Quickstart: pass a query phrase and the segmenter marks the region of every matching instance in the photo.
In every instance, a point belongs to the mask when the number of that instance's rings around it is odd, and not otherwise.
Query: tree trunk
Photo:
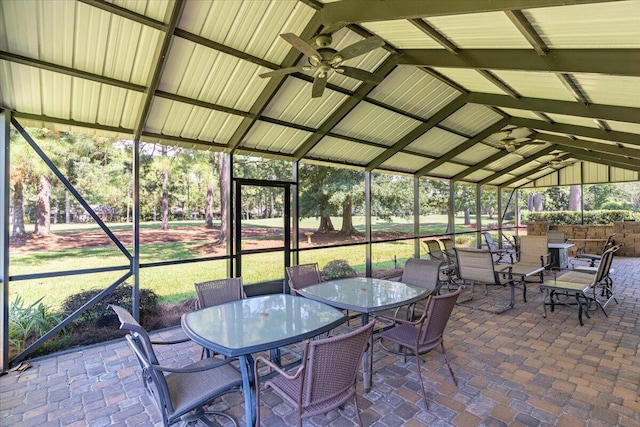
[[[230,187],[229,176],[229,164],[227,155],[224,153],[219,153],[218,156],[219,184],[220,182],[220,214],[221,226],[220,235],[218,239],[218,243],[223,243],[227,242],[228,228],[227,217],[229,208],[228,203]]]
[[[162,191],[161,212],[162,230],[168,230],[169,203],[168,197],[169,173],[169,168],[165,165],[161,171],[162,183]],[[163,146],[162,151],[163,156],[166,156],[166,147]]]
[[[34,234],[41,236],[46,236],[50,234],[50,212],[51,208],[50,204],[51,190],[51,185],[48,178],[45,176],[41,176],[38,187],[38,192],[36,204],[36,216]]]
[[[577,185],[571,185],[570,187],[569,198],[569,205],[568,207],[569,211],[580,211],[581,199],[580,191],[580,187]]]
[[[213,185],[210,180],[207,184],[206,200],[205,211],[205,225],[208,229],[213,227]]]
[[[469,209],[464,209],[464,225],[469,225],[471,224],[470,211]]]
[[[71,222],[71,205],[69,191],[65,189],[65,224],[70,224]]]
[[[23,205],[24,201],[23,188],[22,181],[17,181],[14,186],[13,203],[13,226],[12,235],[16,237],[25,235],[24,216],[24,209]]]
[[[317,232],[322,232],[335,231],[335,229],[332,223],[330,216],[326,215],[327,216],[324,215],[320,217],[320,224],[317,230]]]
[[[343,205],[342,223],[341,234],[348,235],[348,236],[359,233],[353,226],[352,217],[352,200],[350,195],[347,196]]]
[[[543,205],[542,198],[541,194],[535,194],[533,198],[533,202],[534,210],[537,212],[543,211],[544,209]]]

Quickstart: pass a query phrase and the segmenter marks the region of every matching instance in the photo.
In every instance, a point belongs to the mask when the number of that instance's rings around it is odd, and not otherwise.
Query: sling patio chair
[[[455,282],[455,254],[452,249],[448,251],[447,246],[453,240],[447,239],[450,242],[444,243],[444,251],[440,244],[446,239],[439,240],[429,239],[423,241],[427,248],[430,259],[441,262],[440,273],[440,280],[442,284],[446,283],[450,286],[453,285],[458,286]]]
[[[501,271],[496,271],[492,252],[490,250],[470,248],[455,248],[457,263],[457,277],[465,283],[471,283],[471,293],[469,298],[457,304],[461,305],[465,305],[471,308],[491,312],[497,314],[501,313],[513,307],[515,303],[515,287],[516,283],[513,279],[511,271],[511,264]],[[488,285],[495,285],[503,287],[510,285],[510,302],[505,306],[501,306],[496,309],[489,309],[478,306],[474,306],[466,304],[474,298],[475,283],[485,284],[485,295],[488,295]]]
[[[286,372],[279,366],[263,357],[257,357],[254,366],[254,374],[256,391],[257,425],[260,426],[260,385],[259,364],[267,365],[277,375],[264,383],[264,388],[271,388],[286,401],[297,409],[297,426],[302,427],[302,418],[323,414],[340,407],[353,398],[358,425],[363,426],[357,400],[356,382],[358,370],[364,353],[370,344],[375,320],[367,324],[350,332],[335,336],[305,342],[302,363],[295,372]]]
[[[196,309],[200,309],[222,304],[228,302],[247,298],[244,291],[242,277],[236,278],[227,278],[194,283],[197,297],[196,304]],[[210,350],[203,348],[202,358],[206,354],[208,358],[212,355]]]
[[[616,245],[606,250],[603,254],[596,274],[573,271],[557,276],[555,280],[550,280],[539,286],[540,290],[545,293],[543,300],[543,317],[547,318],[547,306],[551,307],[552,313],[557,305],[568,305],[577,306],[579,325],[583,325],[582,312],[590,319],[589,311],[594,305],[600,308],[604,314],[608,317],[605,307],[613,301],[617,302],[613,292],[613,282],[609,275],[614,255],[622,245]]]
[[[583,272],[595,273],[598,268],[596,264],[601,261],[602,255],[606,250],[615,245],[615,233],[609,235],[604,243],[601,248],[600,253],[597,254],[593,253],[587,253],[585,248],[580,248],[572,261],[586,261],[589,263],[588,266],[580,265],[576,265],[572,262],[574,271],[575,270]]]
[[[494,263],[497,264],[502,262],[503,258],[507,256],[509,257],[511,263],[513,263],[513,256],[515,253],[515,248],[501,248],[488,231],[484,231],[482,233],[485,242],[484,246],[490,251],[492,255],[495,259]]]
[[[530,236],[528,235],[519,237],[520,245],[519,243],[520,251],[517,257],[518,261],[510,265],[512,276],[520,276],[519,284],[523,287],[523,298],[526,303],[527,286],[528,279],[537,275],[538,280],[533,283],[544,283],[544,271],[551,265],[551,255],[548,249],[547,236]]]
[[[242,375],[229,363],[235,359],[230,358],[224,360],[209,358],[178,368],[160,365],[153,348],[154,344],[172,344],[176,342],[160,342],[152,341],[147,333],[126,309],[110,304],[121,322],[120,329],[129,331],[126,339],[142,370],[142,380],[147,393],[161,414],[164,427],[179,422],[190,425],[201,421],[207,425],[218,425],[206,416],[218,416],[228,419],[234,426],[238,426],[234,419],[227,414],[205,410],[205,406],[224,394],[242,391]]]
[[[374,335],[375,340],[385,340],[400,345],[405,363],[408,349],[415,356],[417,371],[425,405],[428,409],[427,398],[420,365],[420,356],[440,346],[454,384],[458,384],[445,351],[443,340],[444,330],[463,287],[459,287],[455,292],[445,293],[438,295],[431,295],[425,304],[422,315],[418,320],[414,321],[398,318],[390,318],[376,315],[376,319],[393,322],[394,326]],[[383,349],[392,353],[397,353],[389,349],[382,343]]]

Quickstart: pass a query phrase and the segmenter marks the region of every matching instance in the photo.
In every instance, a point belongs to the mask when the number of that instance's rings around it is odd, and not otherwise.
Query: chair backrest
[[[538,236],[526,235],[519,238],[520,244],[519,242],[520,254],[519,261],[529,263],[539,263],[544,262],[547,254],[549,253],[547,236]]]
[[[304,264],[288,267],[286,269],[289,285],[293,293],[300,289],[322,282],[317,263],[310,263],[308,264]]]
[[[308,350],[305,355],[305,371],[302,388],[302,406],[307,407],[321,403],[348,391],[355,383],[362,356],[370,341],[375,321],[371,321],[366,325],[350,332],[329,338],[314,340],[308,344]]]
[[[614,254],[620,249],[621,245],[615,245],[606,250],[603,254],[594,279],[592,286],[599,284],[609,276],[610,269],[613,259]]]
[[[494,269],[494,264],[492,255],[490,250],[477,249],[471,248],[454,248],[456,253],[457,265],[457,276],[462,280],[466,280],[499,285],[500,281]]]
[[[152,365],[159,365],[157,358],[154,352],[150,338],[147,332],[133,317],[129,312],[121,307],[114,305],[110,305],[110,308],[114,310],[121,323],[120,329],[129,331],[130,335],[125,336],[142,369],[142,377],[145,388],[159,410],[163,417],[166,426],[168,422],[168,415],[174,412],[167,383],[163,371],[152,369]]]
[[[566,241],[566,234],[564,231],[550,230],[547,233],[548,243],[565,243]]]
[[[433,290],[437,290],[439,283],[439,277],[440,269],[443,263],[440,261],[414,258],[410,258],[406,262],[404,266],[401,282]]]
[[[495,241],[492,236],[488,231],[487,231],[482,232],[482,233],[484,237],[485,243],[487,247],[490,251],[494,251],[500,248],[499,247],[498,245]]]
[[[459,296],[462,291],[462,287],[460,287],[454,292],[437,295],[430,296],[427,302],[421,319],[424,323],[421,329],[419,339],[419,347],[426,351],[427,347],[433,347],[441,342],[444,331],[448,321]]]
[[[423,241],[427,247],[430,259],[438,261],[446,261],[445,255],[442,250],[440,244],[437,240],[425,240]]]
[[[613,233],[607,237],[607,239],[603,246],[602,253],[603,253],[610,248],[615,245],[615,239],[616,233]]]
[[[197,309],[214,306],[228,302],[246,298],[241,277],[237,278],[229,278],[199,282],[194,284],[197,296]]]

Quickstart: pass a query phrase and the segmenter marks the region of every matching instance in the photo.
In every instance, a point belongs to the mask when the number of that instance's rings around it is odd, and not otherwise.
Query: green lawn
[[[25,253],[10,252],[10,276],[27,274],[119,266],[128,266],[128,260],[115,246],[99,248],[54,250]],[[148,268],[142,268],[140,274],[140,287],[154,290],[164,301],[175,302],[193,295],[193,282],[226,277],[226,262],[221,260]],[[29,303],[43,297],[46,305],[58,307],[66,297],[88,289],[103,289],[126,272],[118,271],[11,282],[10,301],[20,294]],[[255,283],[283,278],[283,251],[243,256],[243,278],[246,284]],[[365,244],[354,246],[309,250],[300,253],[300,263],[318,262],[321,268],[333,259],[344,259],[359,272],[365,272]],[[140,245],[142,263],[179,260],[197,258],[192,250],[203,242],[172,242]],[[413,239],[405,241],[374,243],[372,248],[374,269],[387,269],[402,265],[415,253]],[[373,225],[373,238],[376,232],[402,232],[412,234],[414,225],[406,219],[394,218],[392,222],[375,221]],[[446,228],[446,216],[431,216],[421,219],[421,235],[442,234]],[[96,224],[52,224],[52,231],[56,234],[69,233],[73,231],[98,229]],[[283,226],[279,219],[245,221],[242,225],[271,228]],[[172,222],[169,227],[201,226],[203,221]],[[313,219],[301,220],[300,228],[317,229],[318,221]],[[364,232],[364,217],[354,217],[354,225]],[[132,224],[108,224],[111,229],[130,228]],[[160,228],[160,223],[143,223],[141,228]],[[341,218],[331,218],[337,230],[341,225]],[[132,284],[133,280],[129,278],[128,283]]]

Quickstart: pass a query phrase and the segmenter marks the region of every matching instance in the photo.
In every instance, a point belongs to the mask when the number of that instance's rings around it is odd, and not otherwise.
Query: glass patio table
[[[187,336],[197,343],[208,349],[229,357],[238,357],[243,380],[243,391],[245,403],[246,426],[255,425],[256,410],[255,403],[255,392],[252,388],[252,377],[254,362],[252,353],[271,350],[308,339],[329,331],[345,321],[346,317],[342,312],[326,304],[297,296],[285,294],[273,294],[244,299],[210,307],[184,314],[181,319],[181,325]]]
[[[400,282],[374,278],[356,277],[323,282],[298,290],[299,294],[307,298],[342,309],[358,312],[362,314],[362,325],[366,325],[369,321],[369,313],[395,308],[416,302],[427,297],[434,290]],[[372,348],[363,355],[363,377],[366,391],[370,390],[372,383],[367,366]]]

